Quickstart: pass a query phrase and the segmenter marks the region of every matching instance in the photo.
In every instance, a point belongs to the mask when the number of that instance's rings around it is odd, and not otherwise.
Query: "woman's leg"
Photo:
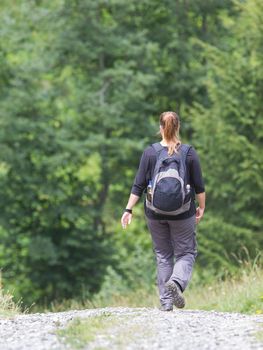
[[[157,268],[157,279],[161,305],[172,304],[172,296],[170,291],[168,291],[164,284],[169,280],[171,276],[173,271],[174,261],[174,251],[173,246],[170,235],[170,230],[168,222],[164,220],[153,220],[146,218],[147,220],[148,227],[152,237],[153,247],[156,256]]]
[[[191,278],[194,263],[197,255],[196,230],[196,222],[195,216],[190,217],[190,218],[182,220],[168,220],[169,224],[172,243],[174,248],[175,262],[170,280],[172,280],[178,283],[183,291],[184,291],[188,284]]]

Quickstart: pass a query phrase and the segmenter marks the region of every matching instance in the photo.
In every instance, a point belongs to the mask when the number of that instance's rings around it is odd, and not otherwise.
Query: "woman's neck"
[[[162,146],[169,146],[170,143],[164,138],[162,138],[162,140],[160,142]]]
[[[169,143],[166,139],[162,138],[162,140],[160,142],[161,145],[165,147],[165,146],[169,146]],[[175,143],[178,143],[178,139],[177,142]]]
[[[168,146],[168,144],[166,140],[162,139],[160,142],[161,145],[164,146]]]

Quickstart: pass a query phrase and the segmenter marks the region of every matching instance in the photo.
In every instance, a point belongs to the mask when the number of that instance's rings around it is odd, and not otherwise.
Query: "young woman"
[[[190,209],[178,215],[170,215],[158,214],[149,208],[146,204],[144,205],[147,224],[152,237],[153,247],[156,256],[157,270],[157,276],[161,307],[161,311],[169,311],[173,310],[173,305],[179,308],[183,308],[185,304],[183,293],[190,280],[197,252],[196,233],[196,226],[204,215],[205,205],[205,191],[199,159],[194,147],[190,147],[186,156],[186,171],[187,183],[190,184],[191,196]],[[143,152],[138,170],[133,184],[128,202],[121,219],[122,227],[125,228],[131,223],[132,217],[132,209],[146,190],[147,186],[152,179],[157,157],[156,151],[152,146],[148,146]],[[160,144],[166,151],[167,156],[172,156],[179,153],[182,146],[179,135],[180,123],[178,115],[174,112],[165,112],[160,115],[160,133],[162,137]],[[197,198],[198,206],[196,209],[195,200]]]

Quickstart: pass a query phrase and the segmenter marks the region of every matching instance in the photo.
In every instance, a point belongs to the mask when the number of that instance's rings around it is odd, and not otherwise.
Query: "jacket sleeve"
[[[147,186],[147,173],[149,165],[149,158],[146,153],[146,151],[144,151],[141,157],[139,167],[136,174],[133,185],[131,191],[131,193],[140,197]]]
[[[200,162],[197,153],[193,147],[192,147],[189,152],[189,165],[190,177],[190,181],[192,185],[194,188],[196,194],[202,193],[205,192],[205,188]]]

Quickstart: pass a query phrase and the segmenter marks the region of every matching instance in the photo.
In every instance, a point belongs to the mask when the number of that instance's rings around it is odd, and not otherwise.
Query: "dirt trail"
[[[117,326],[113,325],[112,329],[108,330],[107,336],[96,337],[85,349],[93,349],[97,348],[104,349],[162,349],[166,350],[175,349],[185,350],[206,349],[232,349],[246,350],[253,349],[263,349],[263,343],[256,339],[255,334],[259,329],[263,329],[263,319],[262,315],[252,316],[235,313],[222,313],[210,311],[188,310],[176,310],[172,312],[162,312],[157,309],[149,308],[130,308],[119,307],[115,308],[108,308],[70,311],[57,313],[51,313],[19,315],[9,319],[0,318],[0,350],[22,350],[26,349],[35,350],[69,349],[69,347],[60,342],[56,335],[56,329],[65,327],[68,322],[77,317],[92,317],[106,313],[113,315],[115,320],[121,319]]]

